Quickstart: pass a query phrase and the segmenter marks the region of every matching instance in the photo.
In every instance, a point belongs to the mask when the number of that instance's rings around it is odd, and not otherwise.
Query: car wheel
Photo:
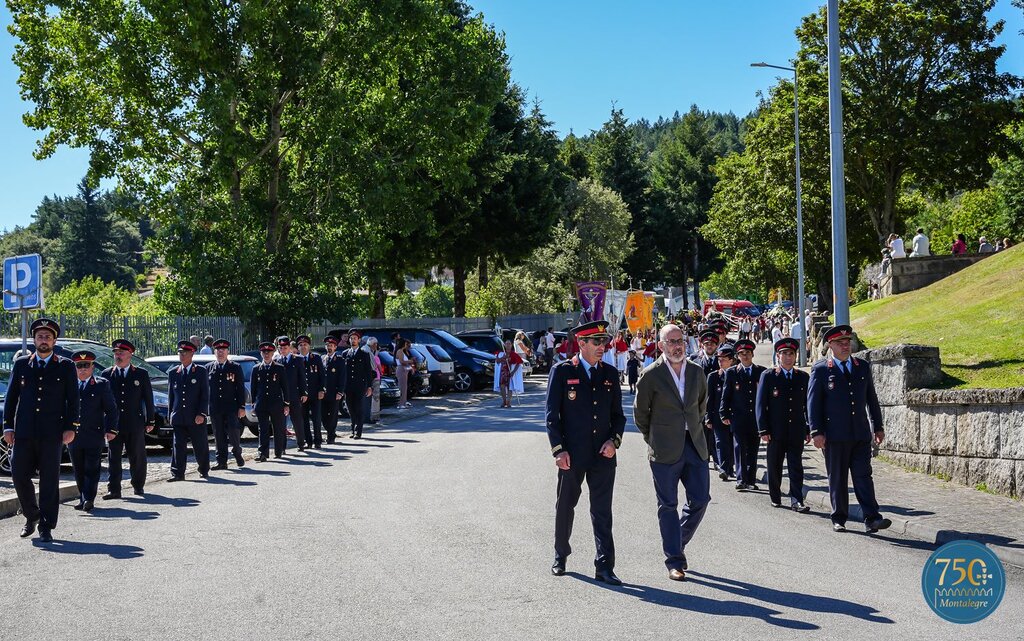
[[[424,382],[419,391],[419,394],[423,396],[430,396],[434,395],[435,391],[434,386],[428,381],[424,381]]]
[[[467,392],[472,390],[474,381],[471,372],[464,370],[458,370],[455,374],[454,387],[457,392]]]
[[[10,446],[0,438],[0,474],[11,476]]]

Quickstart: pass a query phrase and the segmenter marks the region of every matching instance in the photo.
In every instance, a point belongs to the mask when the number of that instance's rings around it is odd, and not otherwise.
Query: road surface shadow
[[[274,459],[269,459],[268,462],[291,465],[302,465],[320,467],[326,467],[331,465],[331,463],[324,461],[292,458],[291,455],[286,455],[288,458]]]
[[[141,547],[130,545],[95,543],[54,539],[52,543],[44,543],[37,539],[32,542],[37,549],[49,552],[62,554],[85,555],[105,555],[120,560],[138,558],[142,556],[144,551]]]
[[[143,497],[132,496],[123,498],[124,501],[133,504],[144,504],[167,505],[173,507],[196,507],[201,502],[197,499],[186,497],[169,497],[156,494],[148,493]]]
[[[254,486],[258,483],[254,481],[240,481],[218,476],[211,475],[206,479],[204,481],[209,484],[243,486]],[[195,479],[198,482],[203,479]]]
[[[1024,548],[1024,544],[1016,543],[1017,539],[1005,536],[986,533],[969,532],[954,530],[940,530],[936,535],[936,544],[943,544],[954,540],[967,539],[987,544],[995,545],[1012,548]]]
[[[890,619],[880,615],[878,609],[850,601],[818,595],[810,595],[792,591],[775,589],[699,572],[687,572],[687,582],[727,592],[731,594],[785,607],[832,614],[841,614],[873,623],[895,623]]]
[[[159,517],[159,512],[153,511],[142,511],[130,510],[119,507],[96,506],[93,511],[89,513],[85,513],[86,516],[93,518],[124,518],[132,520],[153,520]]]
[[[245,467],[243,468],[238,468],[234,469],[234,473],[240,475],[256,475],[279,476],[288,476],[292,473],[288,471],[280,470],[258,469],[253,467]]]
[[[619,587],[614,587],[575,572],[568,572],[566,575],[589,584],[636,598],[644,602],[710,615],[747,617],[761,620],[771,625],[794,630],[817,630],[821,627],[813,623],[782,617],[780,611],[739,601],[726,601],[688,594],[683,594],[655,587],[626,583]]]
[[[397,443],[417,443],[420,441],[416,439],[394,438],[376,438],[368,437],[364,436],[360,441],[380,442]]]

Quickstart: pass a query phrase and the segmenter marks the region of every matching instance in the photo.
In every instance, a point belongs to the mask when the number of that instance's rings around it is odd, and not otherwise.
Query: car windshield
[[[453,360],[445,350],[439,346],[435,345],[427,345],[426,348],[434,357],[437,361],[442,362],[450,362]]]
[[[444,330],[434,330],[439,336],[450,343],[450,344],[457,349],[467,349],[468,345],[458,338]]]

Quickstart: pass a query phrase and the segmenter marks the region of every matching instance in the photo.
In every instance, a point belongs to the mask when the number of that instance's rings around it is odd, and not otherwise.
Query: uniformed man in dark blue
[[[108,443],[108,492],[101,498],[108,500],[122,498],[122,458],[127,451],[131,484],[135,495],[143,496],[147,473],[146,435],[155,428],[155,407],[151,382],[148,372],[132,364],[131,360],[136,347],[125,338],[112,342],[114,365],[102,371],[101,376],[108,380],[118,406],[118,435]]]
[[[737,478],[736,489],[740,491],[757,490],[756,477],[759,440],[756,417],[756,398],[758,383],[765,368],[753,363],[754,343],[747,339],[735,342],[735,352],[740,362],[729,369],[725,373],[719,412],[722,423],[729,426],[734,440],[734,454]]]
[[[344,374],[344,365],[341,354],[337,350],[338,338],[328,335],[324,340],[326,353],[323,357],[324,389],[324,396],[321,402],[323,420],[327,433],[327,444],[334,444],[337,437],[337,426],[339,414],[339,404],[342,398],[345,385]]]
[[[281,336],[276,339],[278,347],[277,361],[285,368],[285,384],[287,391],[286,399],[293,410],[289,414],[297,445],[299,451],[304,451],[307,443],[303,410],[303,405],[308,399],[306,383],[305,361],[299,356],[292,352],[291,342],[287,336]]]
[[[590,494],[590,510],[596,545],[595,579],[613,585],[622,585],[614,573],[615,551],[612,533],[612,502],[616,465],[616,450],[620,446],[625,423],[618,370],[601,361],[609,337],[606,321],[595,321],[577,326],[574,333],[580,352],[570,360],[560,363],[551,370],[546,402],[546,425],[552,454],[558,469],[555,526],[555,556],[551,571],[556,576],[564,575],[567,559],[571,552],[570,540],[575,510],[585,480]]]
[[[732,367],[736,363],[733,344],[725,343],[718,347],[716,357],[718,365],[718,369],[707,376],[708,396],[707,412],[705,418],[705,425],[710,425],[713,433],[716,459],[719,463],[718,471],[720,480],[727,481],[730,477],[735,478],[734,440],[730,428],[722,422],[719,412],[724,382],[725,371]]]
[[[795,368],[799,344],[797,339],[784,337],[774,343],[777,366],[762,373],[757,391],[756,412],[759,436],[766,446],[767,483],[772,507],[781,507],[781,485],[783,464],[784,460],[788,469],[790,506],[795,511],[804,513],[810,510],[803,502],[804,492],[803,480],[804,476],[802,459],[804,445],[810,442],[809,426],[807,422],[806,401],[809,378],[808,374]]]
[[[209,390],[208,373],[205,367],[194,364],[192,360],[197,349],[193,343],[183,339],[177,345],[180,364],[168,371],[169,386],[168,403],[173,434],[171,470],[172,475],[168,482],[183,480],[186,472],[188,453],[187,447],[190,440],[201,478],[208,478],[210,465],[207,423],[209,412]]]
[[[30,328],[35,348],[35,354],[21,356],[14,361],[4,404],[3,437],[10,449],[12,480],[26,520],[20,535],[24,538],[33,535],[38,524],[41,542],[52,542],[51,530],[56,527],[59,508],[59,477],[63,446],[72,442],[77,432],[79,404],[77,377],[71,360],[55,354],[53,348],[60,333],[59,325],[51,319],[41,318],[32,323]],[[39,498],[37,502],[33,475],[39,470]]]
[[[360,348],[361,332],[357,329],[351,329],[348,336],[350,346],[342,355],[342,361],[344,365],[344,397],[351,421],[352,439],[361,439],[364,423],[363,398],[372,396],[372,385],[374,378],[372,360],[368,351]]]
[[[274,358],[275,344],[265,340],[258,345],[263,360],[250,371],[250,389],[253,400],[254,408],[259,424],[259,462],[267,461],[271,434],[274,441],[274,458],[280,459],[286,452],[287,440],[285,421],[290,412],[287,391],[284,366]]]
[[[241,428],[240,419],[245,416],[246,394],[244,376],[241,366],[229,359],[230,342],[223,338],[215,340],[212,345],[216,359],[206,365],[209,384],[210,418],[214,433],[216,450],[216,464],[211,470],[228,470],[228,451],[229,443],[237,465],[242,468],[245,464],[240,440]]]
[[[108,442],[117,436],[118,409],[109,381],[105,378],[94,376],[95,354],[87,349],[73,354],[72,359],[76,368],[79,392],[79,427],[76,437],[68,447],[80,499],[73,509],[89,512],[93,509],[100,477],[102,453]]]
[[[301,335],[296,339],[299,349],[299,353],[305,364],[308,397],[303,406],[307,443],[311,443],[315,449],[321,449],[323,441],[323,435],[322,402],[325,396],[325,377],[323,360],[319,354],[310,351],[311,339],[306,335]]]
[[[884,438],[882,416],[869,365],[851,356],[852,327],[838,324],[824,333],[823,338],[830,348],[833,355],[816,363],[811,370],[807,399],[810,433],[815,447],[822,449],[826,463],[832,509],[831,518],[834,531],[844,532],[849,512],[849,476],[853,477],[854,493],[862,509],[867,530],[873,532],[891,527],[891,520],[881,517],[872,479],[871,458],[872,440],[880,445]]]
[[[715,329],[705,329],[699,336],[701,344],[701,350],[693,360],[703,371],[706,379],[714,372],[718,371],[719,367],[716,352],[719,342],[719,335]],[[714,467],[721,475],[723,468],[723,463],[718,450],[715,446],[715,437],[713,429],[705,429],[706,448],[712,459]],[[717,406],[714,411],[717,415]],[[727,467],[732,468],[732,463]]]

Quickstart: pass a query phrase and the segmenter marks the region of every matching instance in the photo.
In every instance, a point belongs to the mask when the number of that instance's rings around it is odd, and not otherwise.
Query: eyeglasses
[[[93,363],[89,362],[79,362],[75,364],[75,365],[77,369],[86,369],[93,366]]]
[[[685,339],[664,339],[664,343],[674,346],[679,346],[685,344]]]

